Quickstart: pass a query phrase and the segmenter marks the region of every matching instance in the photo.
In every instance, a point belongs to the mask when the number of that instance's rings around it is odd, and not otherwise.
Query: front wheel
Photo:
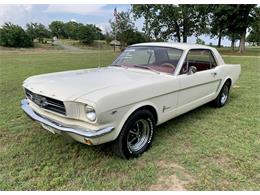
[[[146,110],[139,110],[135,112],[135,113],[131,115],[124,125],[118,137],[115,141],[113,145],[114,151],[117,154],[121,157],[128,159],[132,157],[137,157],[147,150],[149,147],[151,143],[154,134],[155,122],[154,118],[150,111]]]
[[[230,83],[229,81],[226,81],[221,90],[219,94],[215,100],[214,99],[213,104],[217,107],[221,107],[225,105],[229,97]]]

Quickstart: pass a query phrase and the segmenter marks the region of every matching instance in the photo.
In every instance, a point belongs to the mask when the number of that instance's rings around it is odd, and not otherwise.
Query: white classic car
[[[177,116],[209,102],[213,102],[217,108],[224,106],[228,100],[230,87],[236,82],[240,74],[241,69],[240,65],[226,64],[216,49],[202,45],[171,43],[143,43],[133,45],[125,49],[113,63],[106,67],[63,72],[39,75],[30,77],[24,81],[23,86],[26,97],[21,103],[22,110],[33,119],[39,122],[46,129],[53,133],[68,135],[78,141],[90,145],[97,145],[113,141],[113,150],[123,158],[136,157],[148,149],[153,138],[155,127]]]

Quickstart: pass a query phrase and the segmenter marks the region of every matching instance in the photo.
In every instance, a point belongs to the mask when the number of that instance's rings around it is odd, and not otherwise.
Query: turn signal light
[[[93,145],[93,143],[89,140],[88,139],[84,139],[85,143],[88,145]]]

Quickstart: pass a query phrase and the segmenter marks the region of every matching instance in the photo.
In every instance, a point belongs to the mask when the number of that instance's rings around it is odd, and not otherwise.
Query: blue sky
[[[72,20],[83,23],[87,23],[96,24],[104,30],[109,27],[108,21],[113,18],[113,11],[116,6],[119,11],[126,10],[130,9],[130,5],[111,5],[113,4],[105,5],[88,5],[84,4],[80,5],[70,5],[50,4],[52,5],[44,4],[41,5],[37,4],[33,5],[0,5],[0,25],[8,21],[25,27],[26,23],[31,22],[39,22],[47,25],[54,20],[60,20],[66,22]]]
[[[26,23],[33,22],[39,22],[45,25],[47,25],[53,21],[58,20],[66,22],[73,20],[74,21],[83,23],[94,24],[101,28],[104,32],[110,30],[110,26],[108,21],[113,18],[113,11],[116,6],[118,11],[125,11],[130,9],[132,7],[128,4],[95,4],[79,4],[75,5],[61,4],[36,4],[32,5],[28,4],[21,5],[0,5],[0,26],[5,22],[11,22],[25,27]],[[217,44],[217,39],[211,39],[207,36],[200,36],[201,40],[202,38],[208,45],[211,41],[213,44]],[[143,21],[144,20],[140,19],[135,22],[136,27],[141,30],[143,25]],[[195,43],[196,39],[195,37],[189,37],[188,40],[189,43]],[[230,45],[230,41],[226,39],[222,40],[222,45]]]

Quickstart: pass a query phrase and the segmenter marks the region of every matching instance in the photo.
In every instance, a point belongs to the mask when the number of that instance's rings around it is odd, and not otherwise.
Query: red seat
[[[207,63],[197,63],[193,65],[197,68],[197,71],[201,71],[210,69],[210,65]]]

